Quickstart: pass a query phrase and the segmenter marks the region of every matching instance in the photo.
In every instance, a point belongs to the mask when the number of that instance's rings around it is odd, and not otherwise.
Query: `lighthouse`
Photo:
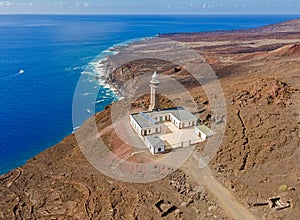
[[[160,81],[158,80],[158,76],[156,72],[154,72],[152,76],[152,80],[150,82],[151,93],[150,102],[149,111],[157,111],[159,108],[159,95],[158,91],[157,91],[160,84]]]

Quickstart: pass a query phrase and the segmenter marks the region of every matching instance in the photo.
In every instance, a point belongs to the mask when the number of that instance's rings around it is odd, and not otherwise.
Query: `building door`
[[[160,122],[164,121],[163,120],[163,117],[161,115],[160,117]]]

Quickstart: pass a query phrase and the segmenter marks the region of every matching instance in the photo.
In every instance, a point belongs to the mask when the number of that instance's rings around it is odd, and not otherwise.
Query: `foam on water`
[[[279,22],[298,17],[297,15],[186,15],[103,15],[96,16],[79,15],[1,15],[0,24],[0,107],[0,137],[1,141],[0,154],[0,174],[23,164],[35,155],[47,148],[57,143],[81,125],[72,125],[72,102],[75,88],[79,78],[83,78],[86,87],[98,92],[97,100],[91,100],[91,95],[82,96],[92,104],[86,109],[101,111],[112,102],[123,98],[115,94],[116,90],[106,83],[107,73],[105,67],[106,57],[117,54],[121,46],[125,46],[131,42],[119,43],[131,39],[141,39],[148,36],[154,36],[158,33],[183,32],[189,32],[249,28]],[[83,121],[92,115],[84,109]],[[17,73],[21,69],[25,70],[24,74]],[[80,94],[92,92],[88,89]]]

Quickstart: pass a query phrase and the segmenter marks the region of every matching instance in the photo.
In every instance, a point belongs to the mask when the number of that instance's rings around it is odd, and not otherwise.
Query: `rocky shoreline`
[[[110,55],[107,55],[104,59],[98,60],[96,64],[95,63],[96,72],[101,73],[96,76],[96,78],[99,82],[99,84],[106,86],[107,86],[112,89],[112,90],[117,96],[118,97],[122,99],[126,95],[125,91],[122,91],[121,88],[120,82],[114,79],[113,75],[117,73],[118,72],[123,71],[120,66],[116,68],[114,61],[114,57],[118,56],[118,55],[123,53],[127,50],[125,49],[133,45],[141,43],[150,39],[154,38],[156,37],[145,37],[134,41],[130,41],[129,43],[118,44],[108,49],[108,50],[114,54]]]
[[[162,180],[141,184],[120,182],[102,174],[89,163],[81,152],[74,134],[67,137],[61,142],[31,159],[23,166],[0,177],[0,219],[171,219],[232,219],[243,212],[242,208],[246,209],[259,219],[297,219],[300,215],[300,178],[299,174],[300,124],[299,108],[300,104],[299,72],[300,68],[299,50],[300,34],[300,19],[249,31],[236,32],[179,34],[165,35],[165,37],[181,42],[199,52],[211,66],[220,80],[226,98],[227,110],[227,125],[224,139],[215,157],[210,164],[211,174],[206,176],[207,181],[194,174],[189,164]],[[205,94],[199,86],[195,86],[184,69],[177,65],[155,59],[141,59],[130,62],[108,75],[107,82],[119,89],[134,76],[150,73],[155,69],[161,74],[172,75],[186,86],[197,104],[206,109],[201,117],[209,121],[209,102],[203,98]],[[83,134],[91,134],[92,124],[96,122],[99,133],[109,145],[113,153],[121,159],[126,159],[134,151],[115,134],[111,119],[112,104],[86,121],[79,130]],[[206,186],[213,178],[217,178],[219,186],[226,188],[226,193],[218,193],[222,196],[230,195],[230,202],[239,203],[242,210],[233,210],[218,197]],[[277,211],[267,206],[258,206],[254,204],[264,204],[267,199],[279,195],[283,202],[289,202],[290,207]],[[132,107],[141,108],[149,102],[148,97],[142,97],[134,103]],[[143,162],[147,155],[142,154],[130,157],[131,162]],[[111,57],[108,65],[114,66],[116,56]],[[163,97],[162,102],[167,105],[173,104],[168,99]],[[203,146],[197,146],[197,151],[201,152]]]

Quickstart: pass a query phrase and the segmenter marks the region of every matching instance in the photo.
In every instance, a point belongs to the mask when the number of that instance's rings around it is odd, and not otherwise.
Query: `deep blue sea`
[[[72,118],[72,100],[77,81],[84,70],[92,71],[90,64],[103,51],[126,40],[154,36],[159,33],[186,32],[196,32],[251,28],[300,17],[296,15],[0,15],[0,175],[24,163],[35,155],[47,148],[57,143],[73,131]],[[99,99],[101,100],[96,107],[98,111],[102,110],[105,106],[117,99],[110,90],[98,85],[92,74],[87,76],[90,83],[100,87]]]

